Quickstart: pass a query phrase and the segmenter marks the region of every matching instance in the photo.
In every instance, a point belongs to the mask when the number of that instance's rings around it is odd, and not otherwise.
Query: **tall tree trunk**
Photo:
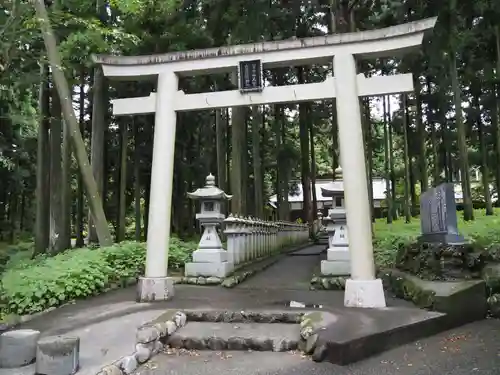
[[[76,223],[75,227],[76,233],[76,247],[79,248],[84,246],[83,226],[84,226],[84,190],[82,177],[80,172],[78,170],[76,174],[77,178],[77,196],[76,219]],[[83,138],[84,133],[85,123],[85,83],[85,69],[82,67],[80,81],[79,106],[79,124],[81,133]]]
[[[289,199],[291,174],[292,170],[291,165],[291,160],[281,157],[281,165],[278,166],[278,168],[283,169],[283,176],[281,188],[283,200],[283,216],[282,220],[289,221],[291,220],[290,214],[291,209]],[[288,122],[286,118],[285,119],[284,106],[280,107],[281,113],[281,121],[280,123],[281,127],[281,131],[282,143],[285,149],[288,147],[286,146],[287,140],[287,128]]]
[[[135,241],[142,241],[141,222],[141,193],[140,174],[141,170],[140,165],[140,157],[139,126],[138,121],[134,120],[134,117],[132,117],[132,121],[134,136],[134,194],[135,228]]]
[[[486,215],[493,215],[493,208],[489,184],[489,173],[490,175],[488,164],[488,151],[486,143],[486,131],[485,127],[481,118],[481,110],[479,96],[482,90],[478,90],[473,98],[474,104],[474,108],[476,115],[476,122],[478,130],[479,142],[479,146],[481,157],[481,175],[482,179],[483,191],[486,207]]]
[[[455,111],[455,118],[457,130],[458,146],[458,155],[460,163],[461,181],[464,209],[464,221],[474,220],[472,199],[471,195],[470,178],[468,158],[468,151],[467,147],[465,129],[462,112],[462,101],[458,78],[455,53],[454,52],[450,54],[450,72],[452,83],[452,89],[454,97]]]
[[[106,96],[104,92],[105,88],[104,76],[101,67],[94,67],[94,82],[92,90],[93,98],[91,144],[91,161],[92,171],[98,188],[98,192],[103,198],[103,203],[105,199],[105,195],[103,194],[104,174],[105,133],[105,114],[104,101]],[[91,214],[89,212],[88,224],[89,228],[88,233],[88,242],[91,243],[97,242],[97,234],[95,225]]]
[[[247,178],[244,174],[243,164],[244,158],[244,153],[246,153],[247,147],[245,142],[246,138],[246,126],[245,122],[244,109],[240,107],[233,107],[231,110],[231,166],[231,192],[233,196],[231,203],[231,213],[235,214],[244,215],[246,214],[246,195],[244,195],[244,190],[243,185]],[[237,86],[237,75],[234,71],[231,78],[234,85]]]
[[[303,218],[305,222],[312,223],[311,198],[310,161],[309,150],[309,137],[308,122],[307,118],[309,114],[308,108],[308,104],[302,103],[299,106],[299,131],[301,162],[301,176],[303,199]],[[303,67],[297,68],[297,73],[299,84],[303,84],[305,81],[305,73]]]
[[[260,115],[258,106],[252,106],[252,137],[253,159],[254,187],[255,211],[255,216],[258,218],[264,218],[264,214],[263,181],[263,176],[261,155],[261,151],[260,147],[261,143],[261,121],[262,117]]]
[[[497,197],[496,206],[500,208],[500,25],[495,26],[496,54],[497,52],[496,61],[496,82],[493,83],[492,93],[493,97],[492,112],[492,123],[496,135],[495,138],[495,162],[496,160],[495,174]]]
[[[384,126],[384,170],[386,186],[386,194],[387,216],[387,223],[392,223],[393,219],[392,196],[392,190],[390,184],[390,175],[389,148],[388,126],[387,106],[386,101],[387,97],[383,95],[383,110],[384,114],[383,118]]]
[[[62,110],[65,122],[65,126],[69,126],[72,139],[72,144],[80,171],[82,173],[87,196],[93,217],[95,219],[99,243],[104,246],[112,244],[111,237],[104,212],[102,208],[102,202],[98,192],[95,180],[92,175],[84,144],[73,109],[70,90],[62,69],[62,63],[58,52],[57,45],[44,2],[43,0],[36,0],[35,5],[37,16],[40,21],[42,33],[59,98],[62,105]]]
[[[227,177],[226,173],[227,165],[227,144],[226,140],[227,126],[227,122],[222,118],[222,109],[217,109],[215,112],[216,140],[217,160],[217,169],[218,187],[224,191],[228,191],[227,186]],[[225,203],[223,207],[223,212],[227,213],[227,208]]]
[[[61,151],[62,155],[61,192],[62,192],[61,201],[62,202],[61,209],[61,213],[62,217],[61,222],[61,246],[63,250],[70,249],[71,247],[71,235],[72,231],[71,224],[72,191],[71,156],[71,137],[68,126],[63,125],[63,131],[62,138],[63,138]]]
[[[431,79],[429,75],[426,76],[427,95],[428,95],[426,115],[431,137],[432,151],[433,168],[432,172],[433,178],[433,185],[436,186],[439,184],[440,178],[439,157],[438,154],[438,146],[435,125],[432,112],[431,105],[432,90]]]
[[[404,153],[403,157],[405,178],[404,179],[404,208],[405,222],[410,224],[411,220],[411,216],[410,197],[409,198],[410,190],[409,185],[410,181],[409,158],[409,154],[408,133],[408,129],[410,121],[409,116],[407,95],[403,93],[401,100],[403,110],[402,114],[403,120],[403,131]]]
[[[125,121],[123,121],[120,131],[120,154],[119,179],[119,195],[118,200],[119,204],[118,217],[118,228],[116,242],[120,242],[125,239],[126,225],[126,198],[127,174],[127,161],[128,139],[128,123]]]
[[[40,70],[41,74],[41,81],[39,97],[40,115],[37,142],[37,167],[36,210],[35,239],[35,248],[34,255],[45,253],[49,247],[50,225],[50,154],[49,139],[50,117],[50,100],[49,77],[49,70],[47,65],[42,65]],[[6,201],[0,203],[5,208]],[[0,217],[0,224],[3,218],[4,217]]]
[[[449,182],[453,182],[453,167],[451,162],[452,158],[451,145],[451,137],[449,125],[447,119],[443,116],[443,123],[441,132],[441,136],[444,147],[444,152],[445,174],[445,181]]]
[[[61,150],[62,132],[61,105],[59,97],[56,90],[52,90],[51,122],[50,135],[50,185],[51,189],[50,210],[50,253],[56,254],[64,250],[62,241],[63,237],[62,233],[63,229],[62,190],[62,177]]]
[[[308,120],[309,132],[310,147],[311,161],[311,179],[312,201],[312,211],[313,219],[315,220],[317,219],[318,207],[317,203],[316,184],[317,167],[316,166],[315,145],[315,141],[314,126],[313,122]]]
[[[428,188],[428,173],[427,169],[426,148],[426,131],[424,122],[422,120],[422,111],[421,94],[420,96],[421,88],[419,77],[420,75],[414,74],[413,78],[414,84],[416,111],[416,128],[418,133],[419,151],[418,159],[419,165],[420,178],[421,192],[425,192]]]
[[[388,128],[389,160],[390,166],[389,164],[390,171],[391,187],[392,209],[393,210],[392,217],[394,220],[398,220],[398,212],[396,190],[396,181],[394,161],[394,151],[393,136],[392,115],[390,103],[391,96],[387,96],[387,113],[388,111],[387,118]]]
[[[464,216],[464,221],[474,220],[473,206],[471,194],[470,178],[466,134],[462,111],[462,106],[461,89],[459,83],[457,64],[457,50],[455,46],[455,40],[453,39],[458,32],[457,28],[458,24],[457,9],[457,0],[451,0],[449,6],[450,15],[449,52],[449,67],[451,79],[451,85],[454,99],[455,111],[455,118],[457,131],[458,151],[458,157],[460,164],[462,192],[463,194]]]
[[[12,188],[10,193],[9,206],[9,216],[10,224],[9,239],[9,243],[14,243],[19,233],[18,223],[19,207],[18,196],[19,198],[19,186],[16,182],[12,182]]]

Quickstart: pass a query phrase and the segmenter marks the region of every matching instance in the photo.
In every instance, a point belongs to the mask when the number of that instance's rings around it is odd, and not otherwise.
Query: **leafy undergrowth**
[[[404,218],[395,221],[391,224],[387,224],[385,219],[377,219],[374,228],[374,243],[376,264],[381,267],[389,267],[394,265],[397,253],[399,248],[415,241],[420,234],[420,218],[412,218],[412,222],[408,224],[404,223]],[[496,208],[494,216],[486,216],[484,210],[474,210],[475,220],[466,222],[464,220],[461,212],[457,212],[459,233],[463,235],[467,240],[476,244],[485,249],[493,249],[500,246],[500,210]]]
[[[40,312],[50,307],[57,306],[70,301],[83,298],[101,293],[113,285],[124,285],[126,281],[144,274],[146,251],[146,243],[130,242],[123,242],[109,247],[96,249],[86,248],[70,250],[52,257],[42,256],[32,259],[19,255],[11,257],[6,264],[2,280],[2,287],[0,298],[3,305],[2,313],[22,315]],[[181,269],[197,246],[196,242],[184,242],[174,237],[170,241],[169,260],[169,269]],[[24,251],[30,255],[32,249]]]

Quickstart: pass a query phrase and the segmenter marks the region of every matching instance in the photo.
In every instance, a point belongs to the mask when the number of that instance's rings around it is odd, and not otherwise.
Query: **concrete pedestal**
[[[139,280],[137,290],[137,296],[136,298],[137,302],[145,302],[164,301],[169,299],[173,297],[175,293],[174,284],[174,280],[168,277],[140,277]]]
[[[350,275],[350,268],[351,266],[349,248],[346,246],[339,246],[335,247],[330,247],[327,251],[327,260],[321,260],[321,274],[327,276],[346,276]]]
[[[210,277],[212,276],[222,278],[228,276],[232,272],[234,268],[233,264],[227,261],[222,262],[206,263],[195,263],[197,262],[186,263],[185,268],[185,276],[195,277],[199,276]]]
[[[346,281],[344,299],[344,305],[348,307],[377,308],[382,308],[386,307],[385,296],[382,281],[381,279],[365,280],[358,280],[348,279]]]

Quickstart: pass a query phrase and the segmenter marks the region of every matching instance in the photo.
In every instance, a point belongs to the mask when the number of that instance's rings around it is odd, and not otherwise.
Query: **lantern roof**
[[[215,177],[210,173],[206,178],[206,182],[204,188],[199,188],[195,191],[191,193],[188,192],[188,197],[192,199],[217,199],[224,200],[222,199],[230,200],[233,196],[227,194],[222,190],[215,185]]]

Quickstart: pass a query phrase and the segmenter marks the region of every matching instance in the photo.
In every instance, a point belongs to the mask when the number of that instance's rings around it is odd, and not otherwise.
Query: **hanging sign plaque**
[[[239,89],[241,93],[254,92],[261,92],[263,89],[263,73],[262,64],[261,60],[253,60],[249,61],[240,61],[238,68],[238,73]]]

